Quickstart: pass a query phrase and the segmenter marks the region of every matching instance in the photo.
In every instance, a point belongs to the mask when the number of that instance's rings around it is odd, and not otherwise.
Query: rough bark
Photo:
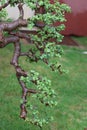
[[[21,76],[27,77],[27,73],[28,74],[25,70],[23,70],[19,64],[19,57],[22,56],[27,56],[27,57],[31,56],[30,54],[26,52],[27,53],[22,53],[21,50],[21,46],[20,39],[23,38],[27,40],[28,41],[30,41],[30,36],[26,33],[20,32],[19,28],[22,27],[26,27],[27,25],[28,24],[26,19],[23,19],[24,15],[23,4],[19,3],[18,5],[19,13],[19,18],[16,20],[12,22],[0,22],[0,48],[4,48],[5,47],[9,44],[14,44],[14,51],[13,56],[11,62],[11,63],[14,67],[15,68],[16,76],[20,85],[22,89],[22,99],[23,101],[20,106],[21,110],[20,115],[21,118],[25,119],[27,114],[26,106],[25,105],[27,101],[27,94],[29,93],[33,93],[33,94],[37,93],[37,91],[33,89],[29,89],[27,88],[25,83],[21,80]],[[3,4],[5,5],[0,6],[0,11],[4,8],[8,6],[10,2],[10,0],[8,0],[7,3]],[[5,37],[4,32],[7,32],[8,34],[8,36],[6,36]]]

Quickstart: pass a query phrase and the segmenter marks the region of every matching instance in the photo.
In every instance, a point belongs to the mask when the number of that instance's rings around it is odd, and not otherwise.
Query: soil
[[[60,43],[61,45],[74,46],[79,46],[79,45],[76,41],[71,38],[71,36],[64,36],[64,38],[62,42]]]

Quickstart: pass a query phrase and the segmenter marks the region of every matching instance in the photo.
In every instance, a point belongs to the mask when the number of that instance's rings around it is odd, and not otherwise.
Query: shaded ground
[[[60,44],[64,45],[73,46],[79,46],[79,44],[69,36],[65,36],[63,40]]]

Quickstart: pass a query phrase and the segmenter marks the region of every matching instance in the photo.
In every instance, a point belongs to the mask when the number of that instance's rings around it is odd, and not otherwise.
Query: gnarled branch
[[[23,5],[25,4],[20,3],[18,4],[19,14],[20,12],[19,18],[23,19],[24,15]]]
[[[27,20],[25,19],[19,19],[15,21],[8,23],[10,22],[1,22],[0,25],[0,30],[5,31],[9,31],[7,32],[12,31],[18,28],[19,27],[26,27],[27,25]]]
[[[22,55],[20,55],[21,53],[21,46],[19,42],[15,42],[17,43],[14,43],[14,49],[15,47],[13,58],[11,62],[11,63],[14,67],[16,72],[16,75],[20,85],[21,85],[22,89],[22,97],[23,103],[22,101],[20,108],[21,106],[21,110],[20,117],[24,119],[26,118],[26,116],[27,112],[25,104],[26,104],[27,100],[26,97],[27,99],[27,93],[33,93],[33,94],[37,93],[37,91],[33,89],[29,89],[27,88],[25,83],[21,80],[21,76],[27,77],[28,76],[27,72],[22,69],[19,65],[18,61],[20,56]]]
[[[0,40],[1,40],[0,43],[0,48],[2,48],[11,43],[14,43],[20,40],[19,39],[17,36],[10,36],[8,37],[4,37],[1,39]]]

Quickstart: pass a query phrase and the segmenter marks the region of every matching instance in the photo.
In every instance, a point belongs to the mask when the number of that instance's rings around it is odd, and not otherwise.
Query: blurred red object
[[[66,28],[62,33],[65,35],[72,35],[83,36],[87,36],[87,0],[58,0],[62,3],[65,3],[69,5],[71,8],[72,13],[71,11],[71,13],[67,13],[66,16],[67,22],[64,22],[64,23],[66,27]],[[55,25],[57,25],[60,23],[56,22]],[[50,1],[53,3],[53,0]]]

